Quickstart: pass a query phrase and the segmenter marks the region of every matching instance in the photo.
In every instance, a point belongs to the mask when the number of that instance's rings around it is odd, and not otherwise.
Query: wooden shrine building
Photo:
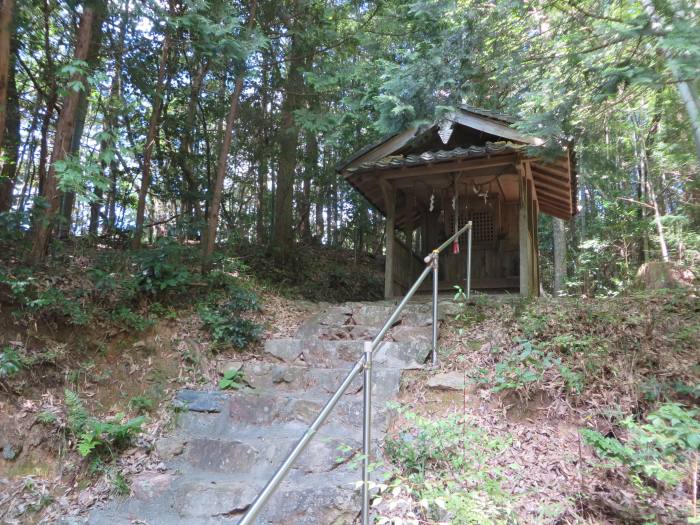
[[[472,289],[538,295],[539,289],[538,238],[538,214],[543,213],[566,220],[576,213],[576,178],[572,151],[563,146],[545,158],[537,154],[544,148],[542,139],[523,135],[512,127],[514,119],[501,114],[469,107],[463,107],[432,125],[410,128],[363,149],[338,166],[338,172],[386,217],[385,297],[392,297],[404,293],[424,267],[422,258],[470,220],[473,224]],[[462,235],[458,247],[447,248],[440,256],[440,290],[452,290],[455,285],[464,286],[466,274],[466,235]]]

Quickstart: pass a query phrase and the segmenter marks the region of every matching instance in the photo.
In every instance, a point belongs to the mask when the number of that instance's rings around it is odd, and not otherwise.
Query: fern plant
[[[76,393],[66,388],[65,397],[68,429],[76,439],[78,451],[82,457],[86,457],[104,452],[112,453],[127,446],[138,433],[142,432],[142,427],[146,420],[143,415],[126,421],[124,413],[117,414],[114,418],[107,420],[101,420],[91,416],[86,409],[82,401]]]

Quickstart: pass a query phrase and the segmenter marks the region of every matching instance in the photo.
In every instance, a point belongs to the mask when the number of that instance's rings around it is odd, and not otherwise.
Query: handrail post
[[[472,221],[469,221],[467,255],[467,264],[466,287],[466,299],[469,300],[470,299],[471,285],[471,273],[472,251]]]
[[[370,489],[369,485],[370,469],[371,437],[371,416],[372,406],[371,402],[372,382],[372,366],[373,346],[372,342],[366,341],[364,344],[364,350],[363,393],[364,397],[363,410],[363,453],[362,474],[363,478],[362,491],[362,525],[369,525],[370,515],[369,503],[370,497]]]
[[[435,251],[432,254],[432,259],[431,261],[433,277],[432,318],[432,366],[436,367],[438,364],[437,346],[438,334],[438,289],[439,267],[439,252]]]

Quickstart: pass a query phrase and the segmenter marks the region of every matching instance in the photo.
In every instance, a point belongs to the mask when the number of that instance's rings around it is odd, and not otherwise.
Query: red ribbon
[[[460,251],[459,244],[458,240],[454,240],[453,243],[453,254],[457,255]]]

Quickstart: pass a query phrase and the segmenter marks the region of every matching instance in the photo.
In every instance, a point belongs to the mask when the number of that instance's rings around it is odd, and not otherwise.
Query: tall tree
[[[299,140],[299,127],[295,121],[294,112],[302,108],[302,99],[301,95],[304,86],[302,70],[303,54],[304,50],[302,33],[304,29],[300,1],[294,0],[289,3],[289,12],[283,13],[288,31],[290,43],[286,57],[287,73],[284,83],[284,97],[281,108],[280,125],[278,133],[279,153],[278,162],[279,166],[274,206],[274,222],[272,236],[272,246],[283,251],[292,247],[294,239],[292,227],[293,223],[293,198]]]
[[[146,200],[151,182],[151,174],[153,154],[159,128],[166,88],[166,77],[172,42],[171,30],[166,27],[160,58],[154,94],[151,104],[151,110],[148,129],[143,151],[142,173],[141,184],[139,189],[134,232],[132,247],[139,248],[142,239],[146,205]],[[174,0],[169,0],[170,14],[174,14]]]
[[[32,263],[38,264],[44,261],[56,215],[60,205],[60,195],[58,191],[58,182],[56,170],[56,163],[64,159],[70,150],[75,129],[81,95],[81,91],[90,91],[90,86],[85,77],[84,71],[79,69],[71,75],[66,92],[62,102],[62,107],[57,124],[50,164],[44,185],[44,192],[42,196],[45,203],[44,210],[35,214],[33,241],[30,257]],[[84,3],[76,37],[74,60],[76,64],[85,63],[89,55],[93,32],[98,29],[95,24],[102,24],[101,10],[105,9],[106,5],[103,0],[90,0]]]
[[[211,192],[207,218],[207,226],[202,249],[202,273],[208,273],[212,265],[212,259],[218,226],[219,210],[221,206],[224,179],[226,175],[232,138],[245,76],[245,57],[237,70],[237,76],[234,88],[230,98],[229,109],[226,120],[226,125],[222,139],[218,158],[216,176]],[[249,35],[254,25],[257,0],[251,0],[249,17],[246,26],[246,37]]]
[[[7,116],[7,105],[9,83],[11,48],[12,21],[14,6],[14,0],[2,0],[2,5],[0,8],[0,146],[4,143],[5,123]]]
[[[0,213],[10,211],[15,183],[21,138],[20,133],[20,101],[17,89],[15,70],[18,48],[18,42],[15,35],[11,40],[11,52],[4,108],[0,110],[2,116],[0,120],[4,119],[4,138],[0,144],[0,151],[2,155],[2,169],[0,173]]]

